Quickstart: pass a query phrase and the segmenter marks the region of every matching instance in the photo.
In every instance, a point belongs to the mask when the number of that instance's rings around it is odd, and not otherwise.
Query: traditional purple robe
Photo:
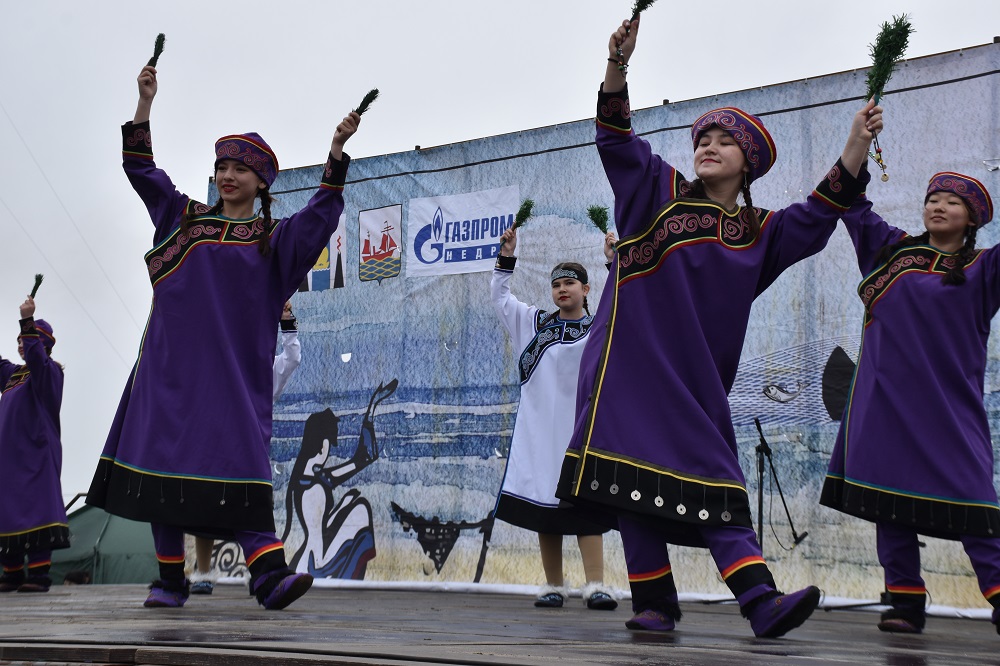
[[[60,436],[60,414],[64,377],[62,367],[50,357],[31,317],[20,322],[26,364],[20,366],[0,357],[0,467],[3,471],[0,487],[0,556],[27,555],[36,550],[47,551],[69,547],[69,535],[60,482],[62,455]]]
[[[822,250],[835,228],[838,218],[863,191],[864,183],[849,175],[839,161],[805,202],[777,211],[758,210],[761,232],[752,240],[745,208],[726,210],[715,201],[688,198],[685,178],[632,132],[627,91],[601,95],[598,101],[597,146],[615,197],[616,225],[621,235],[614,268],[598,308],[581,364],[575,430],[564,461],[557,496],[572,502],[595,503],[618,512],[632,512],[672,523],[672,543],[704,545],[692,526],[721,525],[751,526],[748,499],[727,398],[735,377],[753,300],[789,266]]]
[[[137,360],[121,399],[87,501],[129,519],[172,525],[207,533],[241,530],[273,532],[272,489],[268,451],[272,425],[272,370],[275,328],[286,300],[295,292],[336,229],[344,206],[343,187],[350,158],[328,160],[318,191],[301,211],[265,229],[263,218],[234,219],[208,214],[208,207],[177,191],[166,174],[153,163],[148,123],[123,125],[123,167],[132,185],[146,205],[155,228],[153,249],[145,256],[153,289],[153,302]],[[263,233],[270,235],[271,253],[262,257],[257,242]],[[179,223],[183,214],[193,215],[187,236],[180,234]]]
[[[956,257],[924,244],[903,248],[879,262],[880,251],[906,235],[873,212],[868,201],[853,206],[843,218],[856,249],[863,280],[857,290],[865,307],[864,327],[857,369],[821,496],[822,504],[871,521],[898,523],[926,535],[955,539],[964,534],[1000,538],[1000,512],[993,480],[994,458],[987,416],[983,401],[984,379],[991,320],[1000,306],[1000,249],[980,250],[964,269],[966,283],[946,286],[941,279]]]

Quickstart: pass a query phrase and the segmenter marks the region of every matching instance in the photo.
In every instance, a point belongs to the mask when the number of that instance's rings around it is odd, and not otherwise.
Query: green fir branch
[[[873,64],[867,74],[866,81],[867,87],[866,100],[873,98],[878,103],[898,61],[904,56],[908,43],[909,37],[914,31],[906,15],[894,16],[892,23],[884,22],[874,45],[870,45],[870,53]]]
[[[608,228],[609,213],[608,208],[594,205],[588,208],[588,216],[593,223],[602,233],[607,234]]]
[[[637,19],[639,15],[653,5],[656,0],[635,0],[632,8],[632,12],[631,16],[633,20]]]
[[[374,88],[366,94],[358,107],[354,111],[359,115],[363,115],[367,111],[369,107],[379,96],[379,89]]]
[[[156,37],[153,56],[148,60],[147,66],[156,67],[158,60],[164,49],[165,39],[165,33],[159,33]]]
[[[517,229],[523,225],[532,215],[532,210],[535,202],[531,199],[525,199],[522,203],[515,217],[515,221],[511,228]]]
[[[37,291],[43,280],[43,274],[35,274],[34,285],[30,293],[30,298],[34,298],[37,292]]]

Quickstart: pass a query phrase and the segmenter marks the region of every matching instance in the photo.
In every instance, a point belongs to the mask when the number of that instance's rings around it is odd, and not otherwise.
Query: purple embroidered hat
[[[701,135],[715,125],[733,136],[744,154],[750,170],[746,177],[749,183],[766,174],[776,161],[777,151],[772,138],[759,118],[734,107],[725,107],[706,112],[694,122],[691,132],[694,146],[696,148]]]
[[[933,175],[930,179],[925,200],[934,192],[950,192],[962,198],[974,212],[977,219],[973,220],[979,228],[984,226],[992,220],[994,213],[991,197],[981,182],[969,176],[952,172],[940,172]]]
[[[244,134],[224,136],[217,141],[215,145],[216,158],[215,167],[223,160],[230,159],[241,162],[251,169],[270,187],[276,178],[279,167],[277,159],[273,151],[260,135],[254,132]]]

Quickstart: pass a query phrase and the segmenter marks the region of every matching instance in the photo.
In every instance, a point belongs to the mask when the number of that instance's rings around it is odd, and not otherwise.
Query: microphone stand
[[[794,542],[792,548],[798,545],[808,536],[808,532],[803,532],[800,536],[795,530],[791,515],[782,491],[773,462],[771,449],[764,437],[759,419],[754,417],[754,423],[759,434],[759,443],[755,448],[757,456],[758,486],[758,539],[763,555],[763,489],[765,456],[768,463],[772,477],[778,490],[781,501],[788,519]]]

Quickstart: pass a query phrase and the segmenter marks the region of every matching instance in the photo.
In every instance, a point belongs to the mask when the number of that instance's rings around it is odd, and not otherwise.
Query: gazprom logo
[[[436,242],[440,241],[443,224],[443,214],[441,208],[438,207],[433,218],[432,223],[433,237]]]
[[[414,238],[414,255],[422,264],[433,264],[443,260],[447,263],[454,262],[473,261],[495,257],[498,251],[500,235],[514,223],[514,214],[485,215],[480,217],[462,220],[446,221],[442,209],[438,207],[430,223],[421,228]]]

